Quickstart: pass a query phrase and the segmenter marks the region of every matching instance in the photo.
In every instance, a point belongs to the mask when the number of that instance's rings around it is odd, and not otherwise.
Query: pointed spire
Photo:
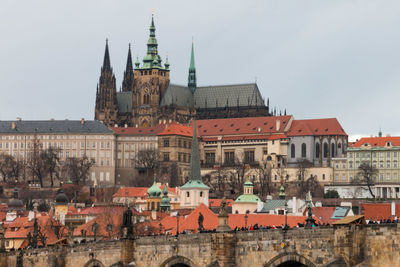
[[[138,69],[140,66],[140,62],[138,56],[137,56],[135,64],[135,68]]]
[[[191,56],[189,69],[188,80],[188,87],[192,90],[193,94],[196,89],[197,85],[196,71],[195,67],[194,52],[194,44],[192,40]]]
[[[190,175],[189,180],[195,180],[200,181],[202,180],[200,170],[200,163],[199,148],[197,136],[196,121],[194,120],[192,144],[191,149],[190,169]]]
[[[168,53],[166,56],[166,61],[164,65],[166,70],[168,70],[170,65],[168,61]]]
[[[286,116],[287,115],[286,108],[285,108],[284,112],[284,116]]]
[[[131,45],[129,42],[128,54],[127,61],[126,70],[127,74],[128,72],[132,72],[133,68],[132,60],[131,51]]]
[[[147,44],[147,53],[144,58],[143,61],[143,69],[150,69],[156,67],[156,68],[161,67],[161,62],[162,62],[161,58],[158,54],[158,47],[157,40],[155,36],[155,32],[154,15],[154,11],[152,14],[152,18],[150,28],[150,35]]]
[[[103,65],[103,70],[110,70],[111,68],[109,52],[108,43],[108,39],[106,39],[106,45],[104,58]]]

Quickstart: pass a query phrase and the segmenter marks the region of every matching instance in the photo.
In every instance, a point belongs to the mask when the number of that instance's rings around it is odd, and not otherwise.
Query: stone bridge
[[[389,266],[399,266],[400,260],[400,224],[387,224],[385,225],[350,225],[331,228],[320,227],[309,229],[299,228],[286,231],[278,230],[263,230],[247,232],[206,233],[189,235],[145,237],[134,240],[122,240],[92,243],[78,245],[19,251],[0,254],[0,267],[31,267],[35,266],[42,267],[93,267],[126,266],[149,267],[211,267],[218,266],[222,267],[231,266],[283,267],[290,266],[308,267]]]

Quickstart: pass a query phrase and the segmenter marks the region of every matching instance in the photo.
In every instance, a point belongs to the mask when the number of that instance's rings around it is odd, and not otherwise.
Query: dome
[[[249,187],[253,187],[253,183],[250,181],[246,181],[244,184],[244,186]]]
[[[158,186],[155,180],[153,184],[147,191],[147,192],[150,198],[151,197],[160,197],[160,196],[162,192],[160,188]]]
[[[24,209],[24,205],[22,201],[19,199],[13,198],[8,205],[8,210],[22,210]]]
[[[261,202],[260,198],[258,196],[251,194],[242,194],[244,195],[240,195],[235,201],[236,203],[239,202],[244,202],[249,203],[253,202],[254,203]]]
[[[168,208],[170,207],[170,198],[168,196],[168,192],[167,185],[165,185],[164,188],[163,193],[163,197],[161,201],[161,207]]]
[[[58,192],[56,196],[55,203],[56,201],[56,205],[66,205],[69,201],[67,196],[64,192],[62,188],[58,191]]]

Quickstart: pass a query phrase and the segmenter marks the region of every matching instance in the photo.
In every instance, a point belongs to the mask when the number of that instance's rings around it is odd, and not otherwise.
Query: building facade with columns
[[[400,169],[399,165],[400,157],[400,137],[385,137],[379,136],[377,137],[365,137],[360,139],[353,143],[349,144],[347,151],[347,157],[343,158],[336,158],[332,160],[333,174],[333,186],[337,189],[339,185],[344,186],[340,190],[345,195],[359,197],[372,197],[365,185],[354,185],[355,180],[359,174],[359,166],[364,163],[376,168],[377,172],[373,177],[374,184],[372,188],[376,197],[383,198],[400,198]]]

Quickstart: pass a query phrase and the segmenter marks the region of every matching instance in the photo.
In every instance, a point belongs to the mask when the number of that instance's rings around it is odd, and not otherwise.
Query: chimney
[[[14,129],[16,128],[16,123],[14,122],[11,123],[11,128]]]
[[[394,217],[396,216],[396,204],[393,200],[391,203],[391,216]]]
[[[157,212],[153,210],[151,213],[151,216],[152,220],[156,220],[157,218]]]
[[[292,200],[292,213],[296,214],[297,212],[297,201],[296,197],[293,197]]]
[[[129,125],[125,124],[124,127],[127,128],[128,126]]]
[[[83,117],[81,120],[81,124],[84,125],[85,123],[85,119]]]
[[[276,131],[279,131],[280,127],[280,121],[278,118],[276,121]]]

